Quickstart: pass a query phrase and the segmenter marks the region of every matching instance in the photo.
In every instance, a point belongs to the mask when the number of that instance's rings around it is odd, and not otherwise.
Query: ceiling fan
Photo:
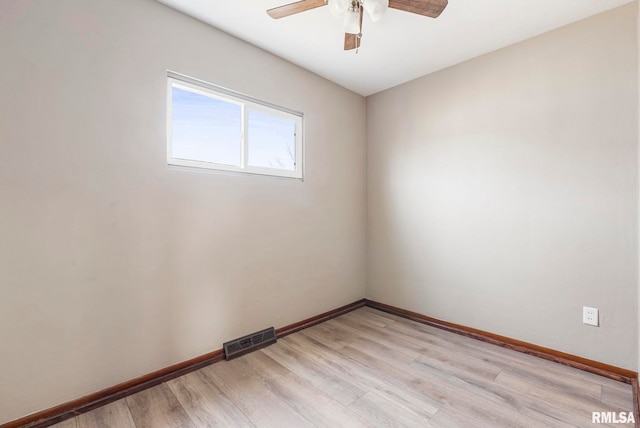
[[[367,12],[372,22],[378,21],[386,11],[388,7],[433,18],[438,17],[448,4],[448,0],[302,0],[267,10],[267,12],[272,18],[277,19],[292,15],[327,5],[334,16],[345,14],[344,25],[345,37],[344,50],[356,49],[360,47],[362,35],[362,25],[364,13]]]

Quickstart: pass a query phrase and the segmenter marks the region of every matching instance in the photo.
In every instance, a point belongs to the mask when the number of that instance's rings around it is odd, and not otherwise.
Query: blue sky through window
[[[295,123],[288,119],[271,115],[261,111],[253,110],[249,110],[248,115],[248,164],[254,166],[283,169],[293,171],[295,170]]]
[[[173,86],[172,91],[172,157],[182,159],[218,163],[228,165],[240,166],[241,158],[241,109],[240,105],[219,100]]]

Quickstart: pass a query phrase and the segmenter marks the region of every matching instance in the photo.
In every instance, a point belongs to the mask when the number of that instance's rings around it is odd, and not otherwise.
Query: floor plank
[[[191,428],[196,427],[182,406],[178,401],[170,389],[166,384],[161,384],[130,396],[126,398],[132,417],[137,428],[151,428],[158,427]]]
[[[602,390],[602,396],[601,398],[602,402],[610,405],[615,406],[621,411],[629,411],[628,406],[629,406],[628,399],[630,394],[632,394],[632,390],[631,385],[626,385],[622,384],[627,387],[623,389],[610,386],[611,385],[603,385]]]
[[[136,428],[128,406],[124,398],[89,412],[80,415],[76,418],[77,428]]]
[[[196,371],[170,381],[167,384],[196,426],[217,427],[233,426],[238,427],[255,427],[244,414],[219,388],[203,371]]]
[[[333,428],[338,426],[359,427],[369,426],[353,412],[328,396],[307,383],[296,375],[292,373],[284,377],[278,377],[267,382],[267,385],[271,391],[281,399],[286,402],[316,427],[322,427]]]
[[[279,362],[288,369],[302,378],[318,389],[333,397],[343,405],[347,405],[353,402],[366,393],[365,390],[345,380],[345,376],[337,366],[331,367],[316,364],[310,357],[293,349],[287,344],[285,340],[282,340],[277,343],[261,351]]]
[[[266,386],[261,377],[240,361],[241,357],[230,362],[224,361],[202,369],[206,376],[213,380],[218,387],[239,407],[250,421],[257,427],[302,427],[313,426],[308,421],[294,410],[287,402],[282,400],[270,390]]]
[[[369,392],[350,405],[350,408],[373,426],[378,427],[405,427],[410,428],[423,426],[426,424],[426,420],[407,408],[399,404],[379,395],[375,392]]]
[[[321,340],[328,346],[334,349],[339,349],[351,343],[360,336],[358,333],[342,327],[336,322],[332,320],[328,321],[304,330],[303,329],[304,335]]]

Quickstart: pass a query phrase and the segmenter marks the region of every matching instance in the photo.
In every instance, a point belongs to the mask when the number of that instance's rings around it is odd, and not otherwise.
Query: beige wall
[[[386,91],[368,98],[368,242],[367,297],[431,316],[635,370],[637,366],[637,290],[638,112],[636,22],[636,2],[489,54]],[[598,329],[581,324],[582,305],[599,307],[601,324]]]
[[[366,103],[362,97],[151,0],[1,0],[0,11],[0,424],[219,348],[223,341],[269,326],[280,327],[365,297],[365,153]],[[167,168],[165,152],[165,89],[167,69],[197,77],[305,113],[306,181],[181,171]]]

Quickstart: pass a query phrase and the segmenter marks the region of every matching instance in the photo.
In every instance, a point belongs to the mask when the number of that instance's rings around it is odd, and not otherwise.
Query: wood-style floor
[[[58,424],[58,428],[111,427],[123,428],[162,427],[332,427],[388,426],[399,427],[592,427],[592,411],[633,412],[631,386],[622,383],[410,321],[368,308],[363,308],[280,339],[276,344],[229,362],[223,361]]]

